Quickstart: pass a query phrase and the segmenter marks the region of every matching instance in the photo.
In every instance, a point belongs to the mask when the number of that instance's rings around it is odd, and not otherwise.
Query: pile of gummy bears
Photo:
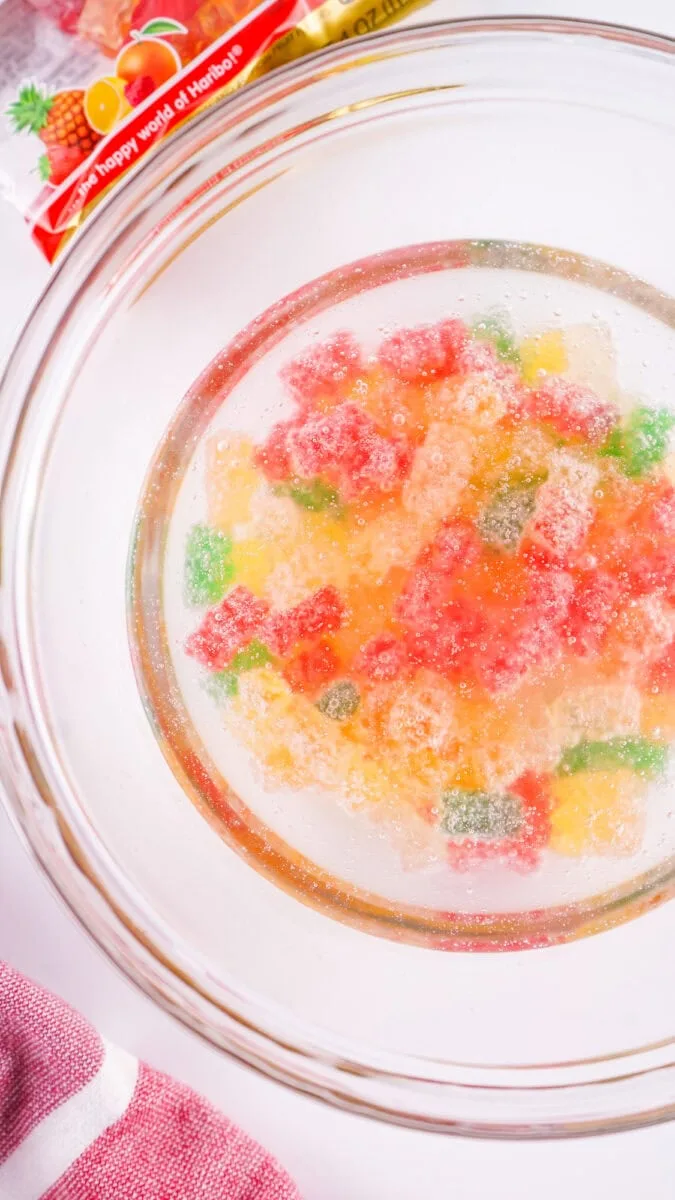
[[[208,446],[207,480],[208,522],[191,528],[186,551],[185,602],[204,611],[186,645],[231,728],[258,762],[266,786],[333,791],[342,804],[388,821],[412,841],[425,836],[459,870],[496,858],[524,871],[536,866],[544,847],[563,855],[633,854],[641,844],[650,781],[666,770],[668,744],[675,735],[675,488],[670,478],[669,437],[675,418],[665,409],[620,403],[617,389],[594,390],[569,371],[570,331],[551,330],[517,343],[506,325],[487,317],[472,326],[452,317],[431,325],[394,331],[368,356],[350,333],[340,332],[286,365],[280,376],[295,409],[259,446],[232,432],[213,437]]]

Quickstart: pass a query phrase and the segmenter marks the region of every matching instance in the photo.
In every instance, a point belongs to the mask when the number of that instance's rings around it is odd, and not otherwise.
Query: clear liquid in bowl
[[[209,817],[263,870],[338,916],[366,903],[382,933],[426,926],[446,933],[443,945],[466,947],[467,928],[494,926],[496,944],[510,946],[509,916],[537,915],[537,932],[517,945],[547,943],[612,891],[641,890],[647,878],[666,874],[673,847],[670,745],[675,734],[675,481],[669,384],[675,355],[672,301],[608,266],[544,248],[490,241],[415,246],[365,260],[316,281],[266,312],[221,353],[192,387],[151,468],[140,509],[132,577],[135,655],[142,686],[167,755]]]

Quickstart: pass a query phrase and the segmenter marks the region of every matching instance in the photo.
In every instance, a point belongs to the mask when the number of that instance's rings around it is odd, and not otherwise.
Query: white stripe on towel
[[[104,1041],[104,1058],[97,1074],[82,1088],[54,1110],[37,1125],[0,1167],[0,1200],[39,1200],[106,1129],[122,1118],[132,1099],[138,1076],[138,1059]]]

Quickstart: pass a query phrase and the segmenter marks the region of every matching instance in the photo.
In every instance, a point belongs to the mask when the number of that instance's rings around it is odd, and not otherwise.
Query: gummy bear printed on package
[[[334,41],[371,32],[395,21],[426,0],[280,0],[254,4],[246,0],[118,0],[34,0],[33,10],[15,0],[8,0],[0,14],[0,103],[4,128],[0,128],[0,181],[9,197],[25,211],[35,241],[52,262],[103,196],[157,143],[219,97],[266,72]]]

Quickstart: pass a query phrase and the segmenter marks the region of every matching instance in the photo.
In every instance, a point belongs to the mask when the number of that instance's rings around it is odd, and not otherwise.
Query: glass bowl
[[[511,19],[445,23],[341,45],[277,73],[212,108],[153,154],[95,214],[57,268],[13,355],[2,387],[2,777],[8,804],[39,860],[78,917],[134,981],[212,1042],[280,1080],[355,1111],[446,1132],[528,1137],[597,1132],[668,1119],[675,1108],[672,935],[675,846],[669,782],[662,786],[659,823],[638,854],[520,878],[440,876],[400,867],[380,842],[319,801],[261,793],[231,744],[221,748],[173,653],[182,633],[171,609],[183,517],[200,485],[196,473],[203,436],[220,412],[257,430],[276,418],[276,400],[254,382],[284,354],[351,317],[357,327],[436,316],[439,302],[456,309],[506,304],[517,321],[603,321],[616,336],[622,386],[668,403],[675,351],[675,268],[667,251],[675,167],[674,43],[636,32],[577,22]]]

